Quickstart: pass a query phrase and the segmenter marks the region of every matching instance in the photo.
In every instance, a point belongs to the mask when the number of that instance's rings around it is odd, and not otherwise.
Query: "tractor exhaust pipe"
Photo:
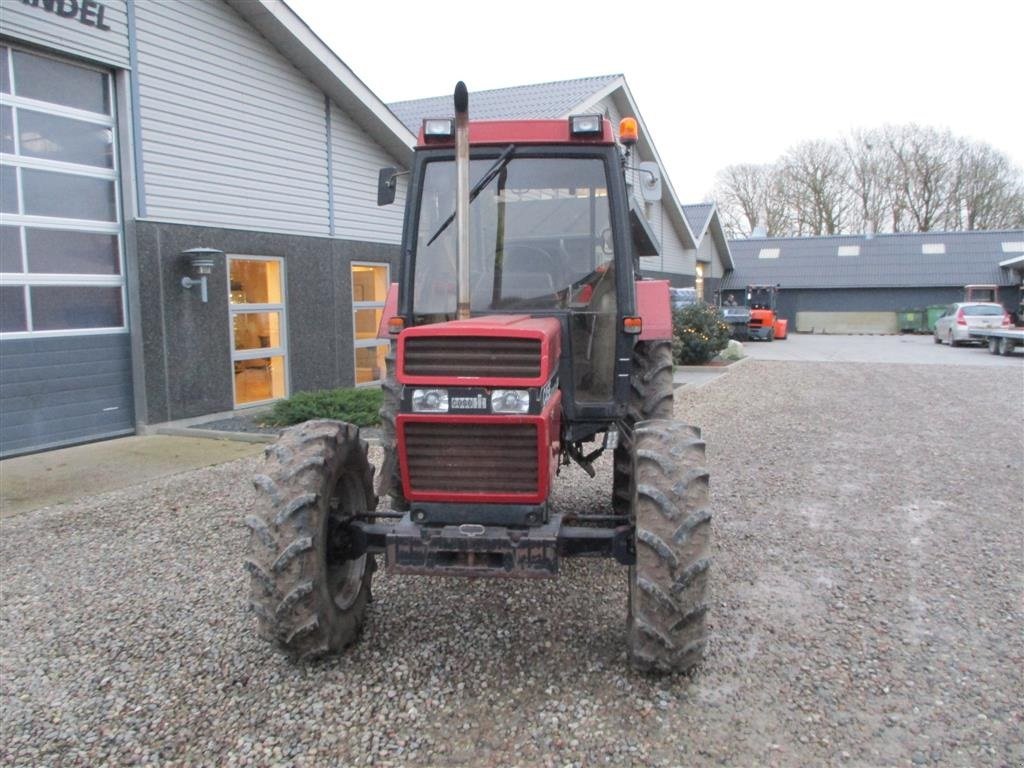
[[[464,82],[458,81],[454,93],[455,122],[456,186],[457,265],[457,319],[464,320],[470,318],[470,260],[469,243],[470,239],[469,218],[469,177],[468,92]]]

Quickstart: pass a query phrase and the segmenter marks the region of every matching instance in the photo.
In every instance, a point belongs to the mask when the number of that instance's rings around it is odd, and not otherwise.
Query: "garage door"
[[[131,369],[125,301],[122,237],[112,81],[110,72],[11,46],[0,45],[0,116],[3,120],[0,153],[0,308],[0,456],[133,432]]]

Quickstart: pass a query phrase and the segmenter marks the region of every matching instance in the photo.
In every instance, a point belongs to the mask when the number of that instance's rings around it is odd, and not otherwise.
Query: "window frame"
[[[108,69],[53,55],[3,40],[11,93],[0,92],[0,105],[12,108],[13,154],[0,152],[0,160],[15,173],[17,193],[17,212],[0,214],[0,223],[18,228],[21,248],[21,272],[0,272],[0,286],[22,288],[26,330],[0,332],[0,340],[122,334],[129,334],[125,273],[126,269],[123,225],[122,190],[114,75]],[[19,109],[78,120],[102,126],[110,131],[112,165],[108,168],[20,155]],[[18,81],[12,64],[15,50],[92,71],[106,78],[110,97],[108,114],[97,113],[16,95]],[[110,221],[24,214],[24,194],[22,177],[24,169],[46,171],[112,182],[114,219]],[[114,235],[117,239],[118,274],[29,273],[26,228],[51,229]],[[90,328],[73,328],[54,330],[33,330],[31,290],[33,286],[119,287],[121,296],[121,325]]]
[[[357,339],[356,334],[356,314],[357,310],[378,309],[383,310],[386,304],[387,296],[387,287],[384,298],[379,301],[356,301],[354,297],[352,274],[353,276],[355,267],[366,267],[377,268],[382,267],[386,269],[385,286],[389,287],[391,283],[391,266],[389,262],[353,261],[349,263],[350,291],[352,308],[353,370],[353,385],[358,388],[379,386],[383,383],[386,373],[382,370],[380,379],[367,382],[356,382],[357,360],[357,350],[385,346],[390,346],[390,340],[377,338],[367,339]]]
[[[286,263],[284,257],[238,254],[226,254],[227,287],[229,338],[229,348],[232,382],[233,404],[235,409],[243,409],[262,406],[288,397],[291,390],[287,327]],[[231,266],[233,261],[277,262],[279,267],[281,303],[235,303],[231,301]],[[238,401],[234,369],[236,362],[241,361],[275,357],[281,357],[284,365],[284,392],[279,396],[257,401],[251,401],[242,403]],[[235,334],[235,316],[241,314],[253,314],[277,312],[280,316],[280,346],[243,350],[236,349]]]

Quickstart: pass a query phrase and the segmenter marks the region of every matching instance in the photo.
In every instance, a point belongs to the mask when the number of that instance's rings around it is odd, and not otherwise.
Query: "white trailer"
[[[1012,355],[1015,348],[1019,346],[1024,346],[1024,328],[982,329],[970,328],[969,332],[970,338],[987,341],[989,353],[1007,356]]]

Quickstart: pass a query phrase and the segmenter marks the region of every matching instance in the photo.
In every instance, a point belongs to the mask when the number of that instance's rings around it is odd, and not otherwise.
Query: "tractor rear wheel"
[[[392,509],[402,511],[408,510],[409,506],[403,492],[401,481],[397,447],[396,416],[400,409],[400,401],[401,389],[395,375],[395,353],[393,343],[386,356],[386,376],[382,384],[383,400],[379,410],[381,435],[384,455],[381,470],[377,479],[376,493],[379,497],[390,496]]]
[[[636,448],[635,535],[636,564],[630,568],[627,629],[630,659],[642,671],[667,673],[687,671],[702,660],[706,643],[705,597],[710,561],[711,514],[708,503],[708,474],[705,463],[705,446],[697,429],[673,420],[655,420],[639,423],[634,431]]]
[[[260,501],[245,521],[251,532],[249,554],[244,566],[251,576],[250,606],[257,616],[259,633],[295,659],[308,660],[339,651],[358,637],[370,597],[370,581],[376,564],[372,555],[358,553],[349,523],[356,516],[376,508],[376,499],[372,491],[373,467],[368,463],[366,443],[360,439],[358,427],[338,421],[315,420],[290,428],[267,450],[263,466],[253,480]]]
[[[673,412],[673,364],[671,342],[666,340],[636,342],[632,356],[631,388],[626,420],[630,429],[638,422],[651,419],[671,419]],[[632,508],[633,486],[633,453],[625,439],[614,450],[613,505],[616,514],[629,514]]]

